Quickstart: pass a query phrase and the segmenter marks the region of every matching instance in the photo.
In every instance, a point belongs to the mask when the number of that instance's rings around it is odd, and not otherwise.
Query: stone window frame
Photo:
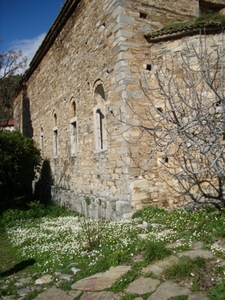
[[[97,80],[94,86],[94,100],[97,105],[93,108],[94,126],[95,149],[94,153],[97,153],[102,152],[107,150],[107,134],[106,113],[106,101],[105,92],[102,81],[101,80]]]
[[[53,158],[58,158],[58,126],[57,121],[58,119],[56,111],[54,109],[53,114]]]
[[[78,130],[77,113],[77,103],[74,97],[71,97],[70,102],[70,112],[69,110],[70,118],[70,133],[71,153],[71,157],[76,157],[78,153]]]

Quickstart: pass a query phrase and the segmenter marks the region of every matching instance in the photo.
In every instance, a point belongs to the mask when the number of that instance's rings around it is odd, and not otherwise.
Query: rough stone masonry
[[[137,159],[149,151],[144,140],[141,144],[130,143],[131,134],[127,131],[129,119],[135,122],[135,118],[126,103],[144,98],[139,82],[141,76],[151,72],[151,56],[164,55],[162,49],[168,49],[172,53],[179,47],[183,47],[188,40],[194,38],[189,36],[172,41],[167,36],[158,43],[151,44],[145,39],[145,35],[155,31],[170,23],[189,20],[200,14],[202,10],[222,9],[225,1],[203,1],[187,0],[150,0],[67,0],[34,57],[17,91],[15,102],[15,125],[17,129],[34,139],[40,147],[44,162],[49,165],[47,182],[39,181],[36,185],[36,191],[41,190],[39,197],[48,195],[52,201],[91,217],[115,220],[129,218],[133,211],[150,204],[172,207],[183,204],[174,197],[169,197],[167,186],[161,175],[154,171],[145,172],[135,167],[130,155],[131,151]],[[218,34],[214,36],[218,43],[222,36]],[[41,173],[40,179],[46,177]]]

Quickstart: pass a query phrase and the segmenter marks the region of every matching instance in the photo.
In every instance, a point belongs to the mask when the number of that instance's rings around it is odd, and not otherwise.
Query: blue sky
[[[66,0],[0,0],[0,52],[6,52],[9,50],[22,50],[24,56],[27,56],[29,62],[30,61],[41,43],[47,32],[50,28]]]

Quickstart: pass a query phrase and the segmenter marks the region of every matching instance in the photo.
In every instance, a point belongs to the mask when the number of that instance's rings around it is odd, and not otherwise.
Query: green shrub
[[[11,132],[3,130],[0,133],[0,180],[1,208],[1,212],[8,208],[15,207],[16,199],[17,199],[21,205],[21,201],[26,203],[30,199],[25,195],[31,195],[31,183],[35,176],[35,169],[40,163],[41,159],[40,152],[31,138],[26,137],[16,130]]]

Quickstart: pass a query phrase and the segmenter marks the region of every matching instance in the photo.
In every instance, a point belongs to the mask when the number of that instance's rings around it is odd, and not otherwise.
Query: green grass
[[[215,288],[212,289],[209,293],[209,299],[214,300],[224,300],[225,298],[225,280],[223,280],[219,281],[216,285]]]
[[[196,270],[198,270],[206,265],[206,261],[204,258],[200,257],[199,257],[192,259],[190,257],[186,256],[182,256],[179,260],[178,263],[166,269],[164,273],[166,279],[180,279],[184,278],[188,276],[194,276],[191,274],[195,273]]]
[[[153,207],[149,207],[134,214],[133,219],[138,218],[138,221],[132,220],[128,222],[112,222],[104,220],[98,221],[84,218],[57,206],[44,206],[38,202],[33,202],[26,211],[10,210],[4,213],[0,218],[1,233],[0,238],[0,248],[1,254],[0,258],[1,272],[6,271],[22,261],[29,259],[36,262],[19,271],[27,276],[31,276],[34,280],[45,273],[52,274],[57,271],[71,273],[69,266],[72,262],[79,270],[70,282],[62,282],[60,287],[68,291],[73,282],[96,273],[105,271],[111,267],[123,264],[130,265],[132,269],[117,280],[110,290],[114,292],[122,292],[134,280],[140,276],[142,268],[153,262],[163,259],[174,251],[178,251],[189,248],[194,241],[203,241],[205,248],[211,249],[219,257],[225,257],[224,249],[212,248],[212,242],[217,238],[224,237],[225,227],[225,215],[224,210],[218,211],[213,208],[202,209],[195,211],[182,209],[171,212]],[[188,258],[181,258],[178,264],[167,270],[164,276],[175,280],[187,276],[204,267],[204,262],[199,258],[192,260]],[[215,273],[217,278],[223,279],[225,274],[219,265],[209,270]],[[215,293],[223,295],[222,290],[223,282],[212,292],[212,298]],[[176,242],[177,246],[171,250],[166,247],[166,243]],[[14,293],[14,282],[8,283],[8,292]],[[134,262],[133,258],[138,254],[143,258],[140,262]],[[143,221],[150,223],[147,228],[139,226]],[[193,289],[199,290],[198,282],[193,281]],[[134,295],[124,295],[124,299],[133,299]],[[161,226],[154,226],[153,222],[158,224]],[[152,278],[155,274],[149,274]],[[29,295],[30,299],[35,296]]]
[[[0,251],[1,255],[0,256],[0,273],[13,267],[18,261],[16,256],[16,252],[13,247],[13,246],[10,242],[4,229],[1,226],[0,237]]]

